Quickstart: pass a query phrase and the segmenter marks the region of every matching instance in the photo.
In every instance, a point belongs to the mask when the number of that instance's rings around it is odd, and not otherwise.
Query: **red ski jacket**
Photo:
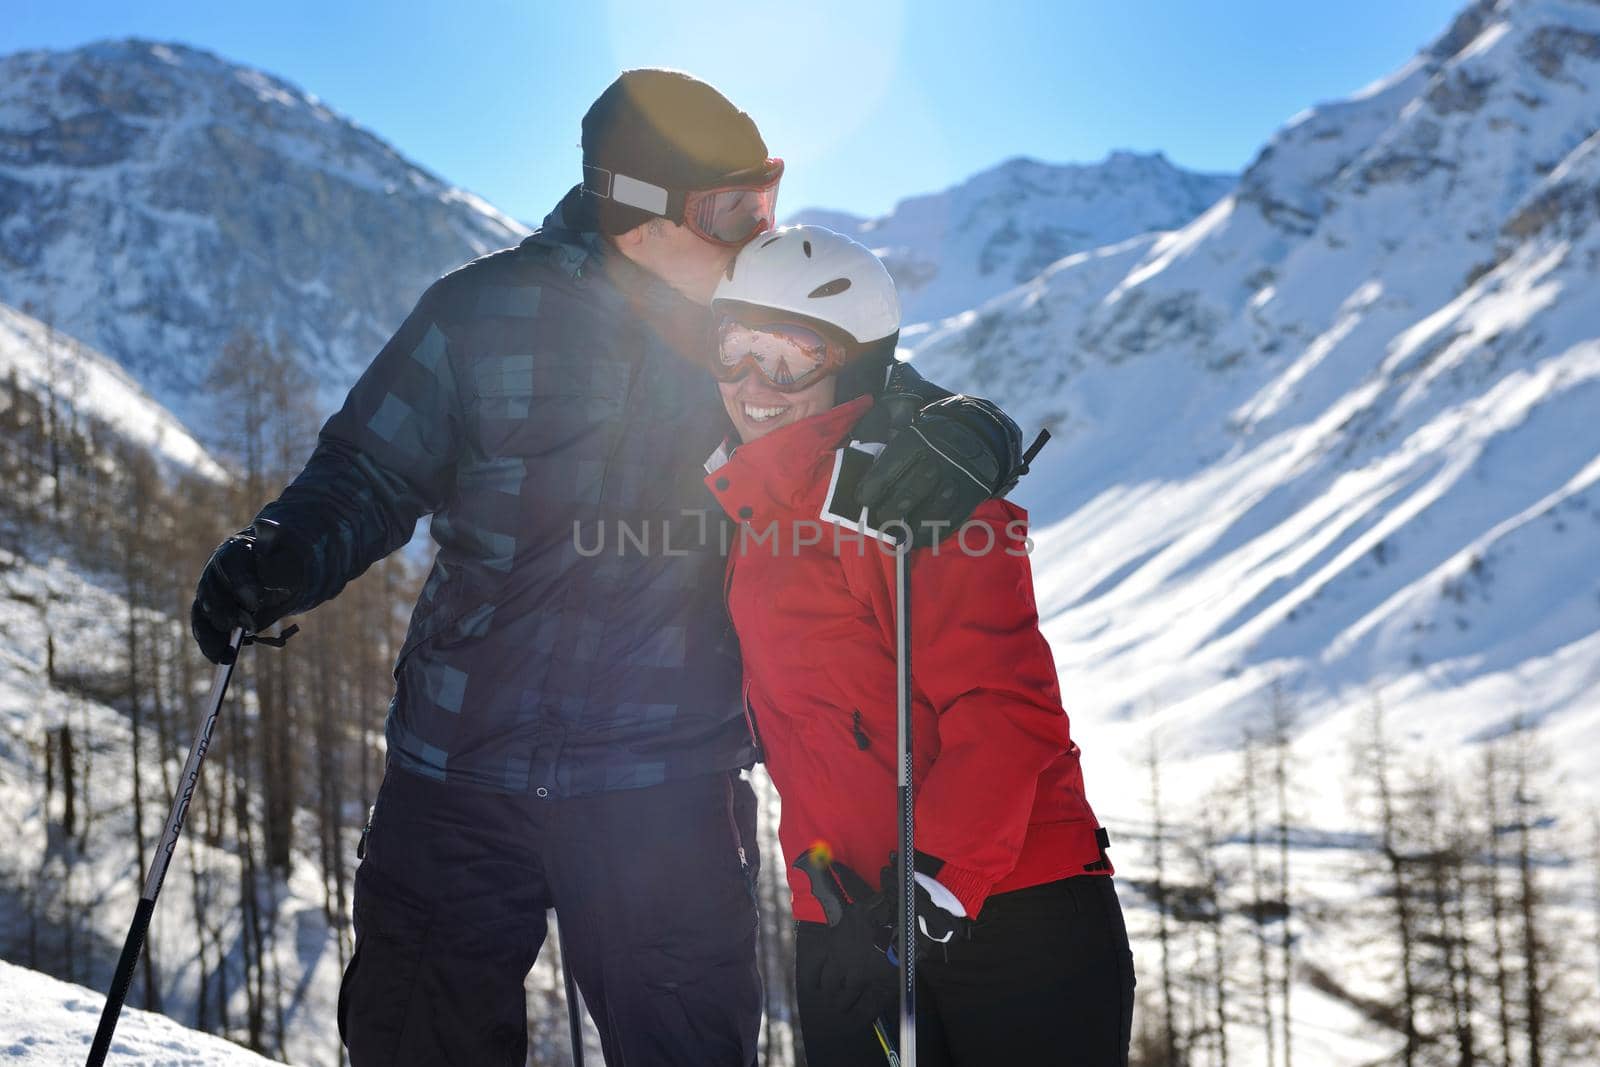
[[[888,544],[824,517],[853,449],[837,447],[872,402],[863,397],[713,457],[706,483],[739,527],[730,548],[726,592],[744,663],[746,708],[782,804],[780,832],[796,919],[823,922],[823,911],[793,860],[818,841],[872,883],[897,845],[897,716],[893,552]],[[1109,874],[1060,696],[1052,655],[1039,629],[1025,544],[1026,512],[1005,500],[982,504],[959,537],[913,553],[911,594],[914,761],[917,849],[945,862],[937,877],[975,917],[987,896],[1088,872]]]

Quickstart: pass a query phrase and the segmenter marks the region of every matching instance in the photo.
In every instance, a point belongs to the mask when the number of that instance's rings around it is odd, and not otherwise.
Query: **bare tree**
[[[1292,737],[1295,715],[1288,694],[1281,682],[1274,682],[1270,698],[1269,738],[1273,756],[1273,775],[1279,867],[1279,900],[1282,911],[1279,951],[1280,957],[1281,1007],[1284,1067],[1292,1067],[1291,993],[1294,969],[1293,965],[1292,908],[1290,890],[1291,865],[1290,858],[1290,814],[1288,788],[1289,768],[1292,756]]]
[[[1276,1046],[1273,1009],[1273,991],[1267,923],[1269,918],[1269,905],[1264,893],[1264,880],[1260,849],[1262,830],[1258,801],[1257,763],[1259,758],[1259,744],[1251,731],[1244,732],[1242,793],[1245,803],[1247,841],[1251,884],[1251,919],[1254,930],[1259,998],[1262,1014],[1266,1061],[1266,1067],[1274,1067]]]
[[[1483,756],[1482,790],[1485,806],[1485,860],[1479,880],[1481,892],[1487,904],[1492,949],[1491,966],[1495,997],[1497,1030],[1499,1039],[1499,1063],[1509,1065],[1511,1061],[1511,1039],[1513,1032],[1509,956],[1505,930],[1506,908],[1501,885],[1501,866],[1500,839],[1506,828],[1502,824],[1500,801],[1503,785],[1496,747],[1491,745],[1485,748]]]
[[[1455,806],[1449,783],[1430,760],[1409,789],[1403,819],[1416,833],[1416,846],[1407,868],[1413,880],[1411,896],[1416,905],[1414,930],[1417,941],[1413,954],[1419,1003],[1434,1023],[1428,1027],[1424,1044],[1442,1049],[1448,1034],[1455,1041],[1451,1061],[1459,1067],[1471,1067],[1477,1060],[1469,946],[1466,935],[1461,889],[1468,842],[1459,824],[1451,821]]]
[[[1545,1035],[1545,985],[1543,977],[1543,942],[1540,927],[1541,888],[1534,868],[1532,836],[1539,800],[1534,794],[1529,772],[1530,753],[1527,722],[1519,716],[1513,727],[1512,801],[1517,837],[1516,853],[1517,881],[1516,907],[1520,921],[1520,933],[1523,962],[1523,1005],[1528,1067],[1542,1067]]]
[[[1391,763],[1393,751],[1385,734],[1384,710],[1380,699],[1374,694],[1370,716],[1365,764],[1376,793],[1379,823],[1379,851],[1387,870],[1389,883],[1388,894],[1393,908],[1394,940],[1399,952],[1398,977],[1401,995],[1399,1016],[1404,1042],[1401,1060],[1406,1067],[1416,1067],[1421,1049],[1421,1036],[1418,1028],[1419,992],[1413,954],[1416,941],[1414,907],[1410,874],[1401,828],[1401,806],[1395,792]]]
[[[1149,778],[1152,831],[1151,847],[1154,878],[1151,889],[1152,898],[1156,906],[1158,925],[1157,933],[1160,956],[1160,980],[1164,1025],[1165,1063],[1170,1067],[1176,1067],[1183,1062],[1180,1058],[1181,1044],[1174,991],[1174,965],[1172,957],[1174,939],[1165,854],[1166,829],[1162,804],[1160,771],[1161,759],[1157,735],[1153,731],[1149,738],[1146,761]]]
[[[126,690],[131,730],[132,767],[131,786],[136,863],[134,877],[140,880],[147,866],[143,788],[143,747],[144,685],[140,666],[145,653],[140,640],[144,623],[140,615],[148,595],[149,573],[148,553],[152,538],[153,511],[158,502],[159,476],[152,459],[143,449],[125,447],[120,450],[119,462],[125,489],[116,540],[122,568],[125,608],[124,647],[126,659]],[[147,945],[141,955],[146,1009],[161,1011],[155,945]]]
[[[1196,873],[1197,926],[1209,936],[1209,951],[1201,955],[1198,946],[1195,973],[1209,1002],[1210,1012],[1205,1024],[1215,1052],[1214,1061],[1220,1067],[1229,1067],[1229,992],[1231,968],[1227,934],[1225,901],[1229,878],[1218,858],[1224,835],[1224,820],[1215,795],[1211,794],[1201,804],[1190,854]]]
[[[1596,979],[1593,989],[1600,992],[1600,810],[1591,813],[1590,841],[1591,845],[1590,862],[1592,866],[1593,883],[1592,888],[1592,905],[1594,924],[1594,940]]]
[[[1446,959],[1453,1027],[1458,1055],[1456,1060],[1458,1067],[1473,1067],[1479,1060],[1476,1019],[1478,1009],[1471,937],[1467,909],[1467,869],[1472,843],[1464,828],[1468,825],[1466,813],[1454,790],[1446,786],[1447,800],[1440,808],[1448,812],[1448,821],[1441,840],[1443,861],[1437,870],[1436,893],[1442,897],[1441,928],[1447,955]]]

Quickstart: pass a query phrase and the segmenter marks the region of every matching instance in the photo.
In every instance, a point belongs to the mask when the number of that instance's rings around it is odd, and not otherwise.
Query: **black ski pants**
[[[918,962],[918,1067],[989,1067],[1014,1064],[1037,1067],[1124,1067],[1128,1061],[1135,978],[1124,921],[1110,876],[1083,875],[988,898],[968,938],[957,939]],[[816,1067],[885,1067],[886,1058],[873,1031],[842,1031],[803,992],[798,1004],[807,1061]],[[817,951],[823,927],[798,923],[797,954]],[[891,1040],[897,1040],[897,1006],[884,1019]]]
[[[341,985],[337,1020],[353,1067],[394,1067],[398,1065],[522,1067],[527,1049],[524,981],[546,937],[546,908],[556,908],[571,968],[613,1067],[752,1067],[763,1001],[756,961],[754,796],[740,776],[719,774],[559,801],[475,791],[390,768],[381,787],[354,889],[355,950]]]

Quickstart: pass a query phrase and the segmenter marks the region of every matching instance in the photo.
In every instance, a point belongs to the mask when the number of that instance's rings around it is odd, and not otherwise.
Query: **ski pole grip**
[[[289,639],[299,632],[299,624],[292,624],[275,637],[261,635],[252,633],[243,637],[242,643],[262,645],[278,648],[284,648]]]
[[[805,851],[794,861],[793,866],[807,875],[812,892],[822,906],[827,925],[831,927],[836,925],[843,919],[844,899],[836,880],[830,871],[828,861],[818,848],[814,847]]]
[[[86,1067],[100,1067],[104,1064],[117,1023],[134,975],[145,941],[155,902],[151,899],[142,898],[137,905],[136,912],[121,954],[88,1058]]]
[[[1052,438],[1048,429],[1041,429],[1037,436],[1022,456],[1022,464],[1024,471],[1030,466],[1032,461],[1047,442]]]

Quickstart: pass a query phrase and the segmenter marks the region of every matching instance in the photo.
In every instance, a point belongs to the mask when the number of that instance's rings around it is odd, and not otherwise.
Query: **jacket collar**
[[[682,358],[697,366],[708,366],[711,340],[709,309],[690,301],[668,284],[629,260],[598,229],[598,221],[592,200],[578,184],[549,213],[540,228],[523,241],[523,247],[542,247],[551,250],[565,272],[582,285],[601,278],[618,298],[617,312],[625,305],[632,319],[643,323]]]
[[[752,442],[730,449],[726,442],[707,463],[706,484],[730,517],[754,524],[758,529],[775,520],[781,521],[797,518],[818,518],[836,448],[873,403],[872,396],[865,396],[778,429]],[[726,461],[715,465],[722,456]]]

